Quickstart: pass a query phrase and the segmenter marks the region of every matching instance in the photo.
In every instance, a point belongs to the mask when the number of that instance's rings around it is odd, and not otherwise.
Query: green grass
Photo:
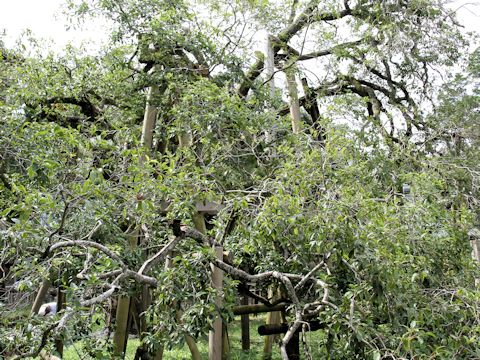
[[[264,316],[250,317],[250,351],[242,351],[241,346],[241,331],[239,317],[235,321],[229,324],[228,328],[231,350],[230,352],[231,360],[256,360],[262,358],[263,346],[264,338],[257,334],[258,326],[264,324]],[[181,348],[176,348],[169,350],[165,350],[163,360],[186,360],[191,359],[190,352],[186,344]],[[66,347],[64,354],[64,360],[70,360],[85,359],[90,358],[81,352],[82,345],[81,342],[76,342],[75,347],[71,345]],[[135,352],[140,343],[139,338],[130,338],[128,342],[126,353],[126,359],[130,360],[134,359]],[[203,359],[208,359],[208,344],[206,340],[196,342]],[[309,339],[312,350],[319,341],[320,333],[309,333]],[[278,346],[274,345],[272,359],[277,360],[281,359]],[[77,355],[78,350],[81,356]]]

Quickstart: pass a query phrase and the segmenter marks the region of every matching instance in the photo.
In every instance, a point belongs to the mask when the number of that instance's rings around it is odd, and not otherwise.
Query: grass
[[[263,346],[264,339],[256,332],[259,325],[264,324],[264,316],[250,317],[250,351],[242,351],[241,346],[241,336],[240,319],[238,318],[228,326],[231,351],[230,350],[231,360],[254,360],[262,358]],[[181,348],[177,348],[165,350],[163,360],[186,360],[191,359],[190,351],[186,345]],[[75,346],[71,345],[65,348],[64,357],[65,360],[74,360],[87,358],[82,351],[82,342],[77,342]],[[128,342],[126,353],[126,359],[130,360],[134,359],[135,352],[140,343],[139,338],[130,338]],[[206,340],[196,342],[203,359],[208,359],[208,344]],[[272,360],[279,360],[280,356],[278,347],[274,345]],[[78,351],[81,356],[76,352]]]

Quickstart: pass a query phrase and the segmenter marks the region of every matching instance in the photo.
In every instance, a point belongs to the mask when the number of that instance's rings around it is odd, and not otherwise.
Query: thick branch
[[[265,59],[262,53],[258,53],[256,62],[253,64],[245,76],[244,80],[240,85],[237,91],[241,97],[246,97],[255,79],[260,75],[264,68],[265,63]]]
[[[345,9],[338,12],[331,12],[321,13],[314,17],[314,13],[318,6],[320,2],[319,0],[312,0],[304,11],[298,16],[296,20],[283,30],[279,33],[278,37],[282,42],[286,43],[306,25],[318,21],[327,21],[336,20],[341,18],[352,14],[352,11],[348,8]]]
[[[56,243],[50,246],[45,253],[44,256],[48,256],[52,252],[60,248],[69,247],[89,247],[94,248],[102,252],[112,259],[116,261],[124,267],[124,263],[122,259],[114,252],[103,245],[92,241],[82,240],[70,240],[68,241],[64,241]]]
[[[81,110],[82,114],[93,120],[97,118],[101,111],[94,105],[93,105],[91,101],[85,97],[80,98],[70,97],[54,97],[46,100],[46,103],[50,105],[57,104],[70,104],[79,106]]]
[[[153,256],[146,260],[139,270],[138,269],[138,274],[142,275],[142,274],[146,273],[154,266],[163,260],[169,253],[183,238],[182,236],[177,236],[166,245],[158,252]]]

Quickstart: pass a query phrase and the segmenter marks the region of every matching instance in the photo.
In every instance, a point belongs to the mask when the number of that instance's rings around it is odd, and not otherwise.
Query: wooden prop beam
[[[263,304],[245,305],[234,306],[233,311],[234,315],[256,314],[261,313],[265,313],[275,311],[280,311],[285,310],[285,309],[289,304],[285,303],[282,303],[271,306],[268,306]]]
[[[258,331],[259,335],[263,336],[279,334],[286,333],[289,328],[289,324],[272,324],[268,325],[262,325],[258,327]],[[316,331],[325,328],[325,324],[320,321],[310,321],[308,326],[305,331]],[[298,332],[303,331],[301,327],[296,331]]]

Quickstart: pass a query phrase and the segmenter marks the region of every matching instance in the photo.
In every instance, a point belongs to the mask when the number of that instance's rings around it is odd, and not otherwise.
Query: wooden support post
[[[287,87],[289,96],[290,108],[292,131],[295,134],[299,134],[301,130],[301,119],[299,102],[297,86],[296,79],[295,68],[293,65],[291,68],[286,70],[285,73],[287,80]]]
[[[241,315],[241,328],[242,346],[242,350],[246,351],[251,349],[250,348],[250,335],[249,333],[250,329],[249,318],[249,314],[245,314]],[[242,298],[241,304],[245,306],[248,306],[249,299],[248,295],[244,294]]]
[[[159,90],[158,86],[153,85],[149,87],[147,96],[144,117],[142,132],[141,141],[142,146],[146,148],[147,152],[150,153],[153,143],[153,133],[155,128],[157,113],[158,115],[158,109],[155,103],[156,98],[159,94]],[[151,69],[151,73],[154,73],[158,70],[156,65]]]
[[[130,312],[130,297],[119,297],[117,306],[114,337],[113,338],[113,343],[114,353],[116,357],[124,358],[128,339],[128,328]],[[138,228],[129,235],[129,250],[132,251],[137,247],[138,238],[140,230]]]
[[[480,229],[478,228],[472,228],[468,233],[471,245],[472,251],[472,257],[474,261],[480,262]],[[476,287],[480,287],[480,278],[475,278],[475,283]]]
[[[281,324],[262,325],[258,327],[258,331],[259,335],[263,336],[275,334],[282,334],[287,332],[289,328],[289,325],[285,323]],[[325,324],[317,320],[309,321],[306,331],[314,331],[325,328]],[[297,332],[301,332],[301,329],[298,329]]]
[[[118,300],[116,316],[114,338],[113,337],[114,350],[114,354],[123,358],[125,353],[128,335],[128,330],[127,328],[129,315],[130,301],[130,297],[120,297]]]
[[[272,356],[272,347],[274,342],[277,337],[276,335],[270,335],[265,337],[264,341],[263,358],[265,360],[270,360]],[[272,311],[267,314],[266,324],[276,324],[280,322],[281,317],[281,313],[278,311]],[[272,285],[268,291],[268,298],[274,301],[277,297],[277,289]]]
[[[65,308],[66,296],[66,295],[62,288],[61,284],[58,285],[57,296],[57,312],[59,312],[63,309]],[[61,337],[59,337],[55,339],[55,347],[56,351],[60,357],[61,358],[63,358],[63,351],[64,347],[63,340]]]
[[[43,281],[41,286],[37,294],[31,310],[32,314],[37,314],[41,306],[44,301],[49,289],[50,289],[51,284],[50,280],[47,279]]]
[[[212,329],[209,333],[209,360],[222,360],[222,321],[220,317],[217,317],[214,321]],[[221,294],[223,286],[223,271],[216,267],[212,266],[212,272],[211,276],[213,285],[218,292],[216,299],[216,305],[217,309],[221,309],[222,305],[222,299]],[[216,255],[218,259],[223,259],[223,246],[216,246],[215,249]]]
[[[271,37],[267,35],[267,46],[266,51],[267,55],[266,60],[266,74],[268,82],[270,95],[272,99],[275,97],[275,82],[274,78],[275,70],[275,63],[274,59],[275,55],[273,47],[274,46]],[[265,129],[265,140],[266,144],[270,144],[274,141],[276,136],[275,132],[276,130],[274,125],[270,127]],[[271,155],[275,155],[275,150],[270,148]]]
[[[265,72],[267,77],[269,88],[270,96],[273,98],[275,94],[275,82],[274,78],[275,70],[275,60],[274,62],[275,53],[273,48],[274,46],[274,40],[273,42],[271,36],[268,35],[267,38],[266,52],[267,54],[266,59],[266,63]]]
[[[233,307],[233,311],[234,315],[254,314],[271,312],[274,311],[283,311],[288,305],[287,303],[283,302],[280,303],[272,306],[268,306],[263,304],[241,305]]]

